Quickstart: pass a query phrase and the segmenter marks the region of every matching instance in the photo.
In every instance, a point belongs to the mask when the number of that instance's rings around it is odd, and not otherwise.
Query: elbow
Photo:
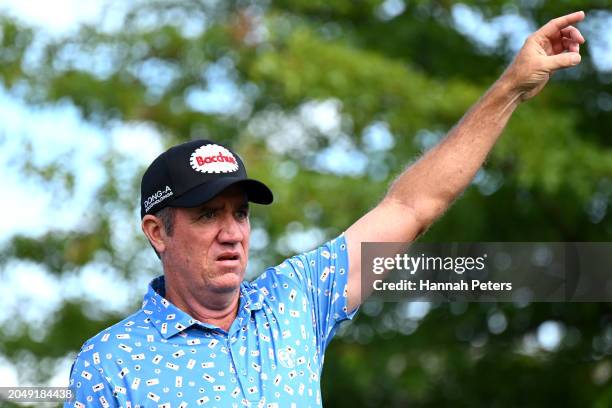
[[[424,234],[437,219],[441,217],[448,208],[450,206],[451,200],[439,199],[429,199],[423,198],[409,202],[402,202],[392,198],[388,199],[395,203],[391,205],[402,207],[402,213],[407,215],[407,217],[413,225],[413,228],[416,232],[416,238]]]
[[[418,205],[416,210],[418,214],[419,213],[427,227],[428,228],[443,215],[452,204],[457,196],[449,194],[448,196],[436,198],[422,200]]]
[[[421,203],[413,208],[414,213],[416,214],[415,217],[418,221],[419,231],[417,236],[423,235],[430,227],[444,212],[447,207],[442,204],[442,203],[434,201],[425,203]]]
[[[429,228],[443,213],[446,207],[442,202],[431,200],[425,200],[412,203],[407,203],[396,199],[392,197],[388,197],[385,201],[385,205],[392,210],[391,214],[397,214],[398,216],[394,217],[398,222],[404,224],[401,229],[410,232],[405,238],[411,241],[423,235]]]

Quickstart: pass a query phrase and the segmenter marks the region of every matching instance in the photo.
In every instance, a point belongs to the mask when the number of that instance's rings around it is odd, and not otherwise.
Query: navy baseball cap
[[[247,177],[247,173],[243,163],[239,156],[226,147],[208,140],[194,140],[173,147],[161,154],[152,162],[143,175],[141,183],[141,219],[147,214],[152,214],[166,207],[196,207],[208,201],[231,185],[238,184],[243,188],[249,201],[261,204],[270,204],[273,200],[273,195],[271,191],[264,183]]]

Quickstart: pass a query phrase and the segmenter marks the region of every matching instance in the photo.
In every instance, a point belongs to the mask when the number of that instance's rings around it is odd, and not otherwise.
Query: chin
[[[244,274],[235,272],[227,272],[222,275],[218,276],[212,280],[211,284],[213,285],[216,291],[221,292],[232,292],[239,288],[243,280]]]

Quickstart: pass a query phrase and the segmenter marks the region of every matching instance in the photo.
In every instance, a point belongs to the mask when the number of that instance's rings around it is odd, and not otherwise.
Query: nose
[[[244,236],[241,225],[239,223],[233,216],[228,216],[223,218],[224,219],[219,232],[218,238],[221,243],[228,244],[233,244],[241,242],[243,240]]]

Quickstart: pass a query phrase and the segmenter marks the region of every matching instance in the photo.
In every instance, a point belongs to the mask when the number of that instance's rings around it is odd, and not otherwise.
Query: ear
[[[141,227],[143,232],[148,239],[151,244],[156,250],[160,254],[165,251],[165,242],[166,236],[162,220],[152,215],[146,214],[142,220]]]

